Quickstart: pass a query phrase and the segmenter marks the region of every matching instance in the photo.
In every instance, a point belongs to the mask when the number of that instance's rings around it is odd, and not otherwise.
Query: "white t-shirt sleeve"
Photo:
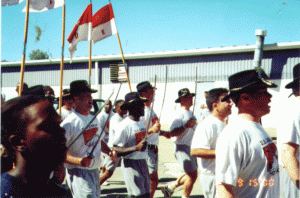
[[[212,131],[211,126],[205,125],[201,125],[201,124],[197,126],[194,136],[193,141],[198,146],[194,148],[198,148],[211,149],[211,143],[213,136],[213,129]]]
[[[176,118],[175,117],[171,123],[170,127],[170,131],[172,131],[177,128],[182,127],[184,124],[182,120],[183,119],[181,119],[177,117]]]
[[[66,132],[65,133],[66,141],[67,147],[69,143],[73,136],[72,135],[73,127],[71,123],[69,122],[63,122],[62,121],[61,126]]]
[[[244,148],[242,145],[241,137],[231,137],[230,134],[229,134],[224,133],[219,136],[216,147],[216,184],[222,184],[220,183],[228,184],[234,186],[236,186],[238,179],[239,172],[242,168],[243,167],[243,163],[245,163],[244,154]]]
[[[290,119],[285,119],[284,127],[282,128],[284,135],[281,135],[281,140],[279,140],[283,143],[293,143],[299,145],[300,145],[300,113],[294,113]]]

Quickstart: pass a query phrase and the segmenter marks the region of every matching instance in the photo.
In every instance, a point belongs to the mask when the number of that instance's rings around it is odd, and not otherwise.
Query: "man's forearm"
[[[295,144],[292,144],[288,143],[286,144],[282,144],[282,149],[281,154],[282,158],[282,162],[289,176],[298,189],[300,189],[299,185],[300,175],[299,166],[299,162],[296,157],[297,151],[299,148],[299,146]]]
[[[122,156],[126,156],[132,153],[137,151],[137,147],[136,146],[128,147],[123,148],[125,147],[123,147],[113,146],[113,150],[116,151],[118,157]]]
[[[78,157],[68,154],[67,153],[66,162],[67,163],[75,165],[81,166],[81,164],[82,158],[80,157]]]
[[[187,128],[185,126],[181,126],[183,127],[176,128],[169,132],[169,136],[171,137],[180,136]]]
[[[206,159],[215,159],[215,150],[210,149],[198,148],[192,148],[191,151],[191,153],[190,153],[192,157],[200,157]]]
[[[106,154],[109,155],[109,154],[111,151],[111,150],[103,140],[101,142],[101,151]]]

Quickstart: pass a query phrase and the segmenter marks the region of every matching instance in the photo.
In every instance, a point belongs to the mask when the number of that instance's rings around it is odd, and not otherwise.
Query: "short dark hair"
[[[121,100],[117,100],[115,103],[115,108],[118,106],[120,106],[121,102],[124,102],[124,100],[120,99]]]
[[[213,111],[213,103],[217,103],[219,100],[220,95],[224,93],[228,93],[228,90],[225,88],[214,88],[216,89],[212,89],[208,91],[208,94],[206,98],[206,103],[208,108],[210,112]]]
[[[42,100],[45,100],[45,98],[41,96],[31,95],[25,95],[27,96],[23,96],[12,99],[4,103],[1,108],[1,142],[2,144],[5,148],[8,155],[13,159],[15,155],[14,150],[11,145],[9,141],[9,137],[12,135],[17,135],[20,137],[25,137],[25,132],[26,126],[28,121],[27,114],[24,114],[24,109]]]

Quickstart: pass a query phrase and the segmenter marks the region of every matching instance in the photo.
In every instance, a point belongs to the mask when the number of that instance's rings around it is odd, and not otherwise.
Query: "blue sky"
[[[268,31],[264,44],[300,41],[300,17],[299,13],[300,5],[300,0],[194,0],[111,0],[116,22],[122,45],[124,54],[132,53],[166,51],[226,46],[255,44],[256,39],[255,34],[255,29],[264,29]],[[62,7],[41,13],[30,13],[26,57],[27,61],[32,50],[40,49],[49,53],[52,58],[60,58],[61,54],[62,18]],[[20,61],[22,56],[24,35],[25,14],[21,10],[26,6],[24,1],[20,5],[2,7],[1,12],[1,60],[14,61]],[[66,16],[65,57],[71,57],[68,48],[69,44],[66,40],[83,11],[90,1],[86,0],[66,0]],[[120,54],[117,37],[114,35],[94,44],[92,55]],[[74,57],[88,56],[88,41],[78,43]],[[108,3],[108,0],[93,0],[93,14]],[[37,35],[34,26],[38,25],[43,31],[39,42],[34,41]]]

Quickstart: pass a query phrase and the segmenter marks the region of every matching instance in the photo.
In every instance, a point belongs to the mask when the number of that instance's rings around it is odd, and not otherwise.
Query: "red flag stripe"
[[[98,12],[96,12],[92,18],[93,28],[105,23],[109,21],[114,18],[114,16],[111,4],[110,2],[109,4],[100,9]]]
[[[92,4],[89,4],[77,22],[74,28],[68,38],[69,39],[67,39],[69,43],[72,43],[72,41],[75,36],[78,29],[78,26],[81,25],[86,24],[92,22]]]

